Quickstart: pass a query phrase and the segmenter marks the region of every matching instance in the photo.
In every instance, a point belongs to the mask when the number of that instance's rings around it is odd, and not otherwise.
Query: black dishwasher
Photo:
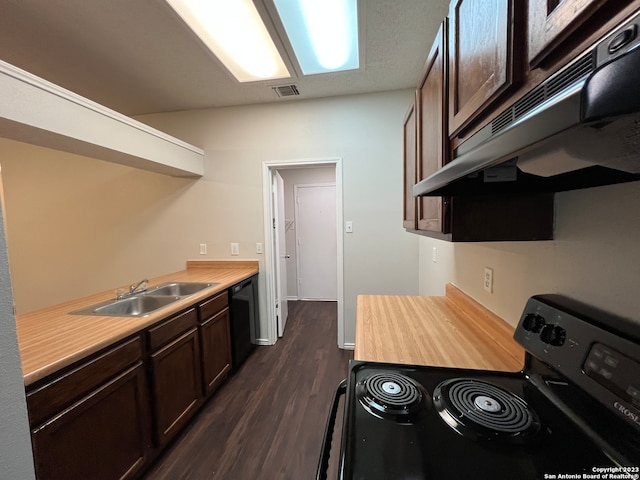
[[[230,327],[232,350],[232,367],[231,372],[235,372],[249,356],[255,348],[255,331],[259,317],[258,310],[258,274],[257,274],[231,287],[229,293],[231,299],[230,306]]]

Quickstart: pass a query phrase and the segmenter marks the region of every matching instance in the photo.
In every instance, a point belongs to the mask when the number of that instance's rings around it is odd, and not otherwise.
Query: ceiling
[[[361,35],[363,54],[360,70],[293,78],[285,80],[239,84],[226,70],[163,0],[0,0],[0,59],[126,115],[130,115],[314,98],[410,88],[416,85],[430,46],[440,24],[447,12],[448,0],[359,0],[363,27]],[[279,98],[271,86],[296,84],[301,96]],[[269,10],[270,0],[257,0]],[[282,31],[277,24],[270,29]],[[287,49],[286,36],[282,48]]]

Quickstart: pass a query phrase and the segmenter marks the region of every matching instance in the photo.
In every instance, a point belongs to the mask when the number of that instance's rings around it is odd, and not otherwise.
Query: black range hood
[[[458,147],[451,162],[413,187],[413,196],[451,196],[538,192],[554,192],[640,180],[640,47],[640,13],[609,35],[592,50],[572,62],[526,94]]]

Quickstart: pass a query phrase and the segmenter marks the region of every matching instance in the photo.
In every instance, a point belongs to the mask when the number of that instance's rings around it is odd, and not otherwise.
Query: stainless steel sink
[[[71,314],[82,315],[121,316],[143,316],[188,296],[210,287],[217,285],[217,283],[177,282],[172,282],[161,284],[146,291],[119,299],[110,300],[81,309],[70,312]]]
[[[180,282],[174,282],[170,283],[162,284],[148,290],[147,295],[170,295],[182,297],[191,295],[210,287],[217,285],[217,283]]]
[[[89,307],[71,312],[71,314],[84,315],[119,316],[143,316],[168,305],[176,301],[180,300],[180,296],[168,295],[141,294],[118,300],[112,300],[93,305]]]

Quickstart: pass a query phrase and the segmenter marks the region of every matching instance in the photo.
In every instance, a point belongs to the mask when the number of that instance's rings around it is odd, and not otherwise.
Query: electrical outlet
[[[231,255],[235,256],[239,255],[239,243],[231,243]]]
[[[201,243],[199,246],[199,253],[202,255],[206,255],[207,253],[207,247],[206,243]]]
[[[437,251],[436,247],[433,247],[432,250],[432,262],[435,263],[437,262]]]
[[[262,254],[263,252],[263,244],[261,243],[256,243],[256,253],[258,254]]]
[[[490,293],[493,293],[493,269],[489,268],[490,267],[485,267],[484,272],[484,290]]]

